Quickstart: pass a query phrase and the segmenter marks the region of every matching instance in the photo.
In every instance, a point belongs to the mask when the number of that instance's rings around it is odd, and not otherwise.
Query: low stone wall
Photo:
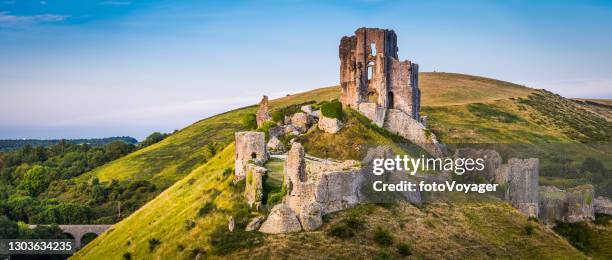
[[[434,134],[427,130],[421,123],[414,119],[404,112],[396,109],[388,109],[386,113],[386,117],[384,121],[384,128],[392,132],[401,136],[426,150],[427,152],[436,157],[444,157],[447,153],[445,146],[441,143],[438,142]]]

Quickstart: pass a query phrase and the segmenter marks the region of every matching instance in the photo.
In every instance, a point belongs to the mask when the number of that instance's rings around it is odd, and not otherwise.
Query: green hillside
[[[115,259],[128,256],[132,259],[180,259],[193,258],[199,253],[207,257],[248,258],[283,258],[288,257],[307,258],[313,255],[338,258],[375,255],[395,257],[400,255],[396,249],[406,244],[414,256],[434,256],[443,258],[466,257],[519,257],[553,258],[566,257],[578,259],[586,257],[551,231],[529,220],[505,203],[486,203],[460,202],[452,204],[440,203],[429,204],[419,208],[406,204],[384,206],[364,205],[330,216],[323,227],[315,232],[281,235],[265,235],[255,232],[243,231],[248,215],[240,190],[231,184],[233,176],[225,170],[232,167],[233,145],[230,145],[206,164],[200,167],[165,191],[152,201],[96,239],[75,255],[73,259]],[[230,215],[237,219],[238,230],[230,232],[226,229]],[[391,242],[382,242],[379,233],[386,233]]]
[[[584,258],[581,253],[543,226],[529,222],[509,206],[501,202],[487,203],[429,204],[420,209],[406,204],[389,208],[367,205],[332,216],[320,231],[280,236],[268,236],[239,229],[231,234],[226,231],[229,215],[237,218],[239,228],[244,225],[248,214],[238,188],[231,184],[231,168],[233,164],[233,133],[242,129],[241,121],[244,115],[255,111],[257,107],[251,106],[204,119],[172,135],[161,142],[131,154],[81,176],[78,181],[84,182],[96,176],[103,182],[114,180],[151,180],[162,188],[171,186],[155,198],[76,254],[75,258],[89,258],[130,256],[134,259],[155,257],[162,258],[191,258],[198,254],[210,256],[226,255],[237,258],[252,257],[282,257],[290,252],[323,253],[330,257],[351,257],[356,248],[363,248],[363,254],[377,254],[395,257],[399,254],[394,248],[408,243],[414,255],[423,255],[427,252],[435,252],[441,259],[475,255],[481,258],[510,256],[555,258],[561,256]],[[422,114],[429,116],[430,128],[444,143],[547,143],[576,144],[578,148],[569,148],[568,155],[562,158],[552,157],[546,160],[565,160],[567,169],[550,169],[542,172],[542,183],[565,187],[590,182],[596,184],[596,193],[604,194],[612,189],[609,177],[595,183],[607,170],[600,173],[582,172],[587,157],[609,168],[609,144],[598,147],[581,145],[597,140],[609,141],[612,131],[605,118],[582,107],[580,103],[562,98],[551,93],[500,81],[465,75],[445,73],[422,73],[421,78]],[[360,151],[354,150],[362,144],[396,143],[398,137],[377,129],[349,110],[347,128],[334,136],[316,130],[300,137],[308,153],[318,156],[345,159],[361,157]],[[270,102],[272,110],[303,102],[329,100],[339,97],[339,87],[329,87],[281,98]],[[349,238],[339,238],[330,234],[338,222],[353,213],[364,219],[366,232],[358,232]],[[389,214],[393,215],[400,234],[394,235],[393,246],[379,245],[372,241],[376,228]],[[62,199],[72,200],[75,195],[67,191]],[[422,230],[428,230],[426,235],[420,235]],[[246,251],[254,246],[256,251]],[[337,144],[331,148],[327,143]]]

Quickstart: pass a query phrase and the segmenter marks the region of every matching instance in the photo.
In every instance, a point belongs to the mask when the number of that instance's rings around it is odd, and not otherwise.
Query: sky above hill
[[[120,0],[54,1],[0,0],[0,138],[71,138],[128,135],[141,139],[153,131],[168,132],[220,112],[258,102],[262,94],[278,97],[291,93],[338,84],[338,46],[341,36],[350,35],[359,27],[393,28],[398,35],[399,57],[419,63],[421,71],[456,72],[490,77],[538,88],[545,88],[567,97],[612,98],[612,1],[438,1],[301,1],[297,0],[237,1],[138,1]]]

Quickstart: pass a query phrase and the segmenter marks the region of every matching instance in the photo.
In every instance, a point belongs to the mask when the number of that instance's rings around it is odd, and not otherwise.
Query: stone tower
[[[266,150],[265,135],[263,132],[256,132],[253,131],[249,132],[235,132],[235,176],[237,180],[245,179],[247,172],[246,168],[249,161],[255,162],[264,162],[269,158]]]
[[[378,124],[384,123],[386,109],[396,109],[404,112],[415,120],[420,121],[419,113],[420,107],[420,92],[418,86],[418,65],[407,60],[403,61],[398,60],[397,36],[393,30],[373,28],[361,28],[356,30],[354,36],[346,36],[341,39],[339,50],[340,64],[341,102],[345,105],[361,112]]]
[[[269,105],[268,96],[264,95],[261,101],[260,101],[258,110],[256,116],[257,128],[262,127],[265,122],[271,120],[271,117],[268,111],[269,109]]]

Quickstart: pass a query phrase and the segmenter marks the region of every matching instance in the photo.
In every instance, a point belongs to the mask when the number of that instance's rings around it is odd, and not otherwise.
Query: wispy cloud
[[[13,15],[5,11],[0,11],[0,25],[11,25],[32,24],[50,22],[57,22],[66,20],[69,17],[65,15],[50,14],[30,15]]]
[[[545,80],[539,80],[526,82],[527,86],[537,88],[543,88],[560,94],[563,96],[570,98],[612,98],[612,93],[609,91],[612,86],[612,79],[596,79],[574,78],[567,78],[569,79]]]

